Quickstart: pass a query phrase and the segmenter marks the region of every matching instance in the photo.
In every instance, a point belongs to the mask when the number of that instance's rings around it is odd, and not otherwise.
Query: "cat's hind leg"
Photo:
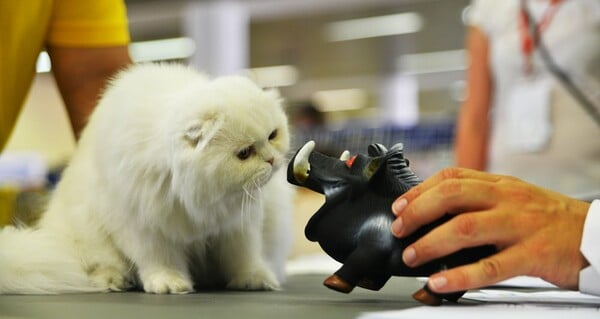
[[[131,231],[125,234],[119,240],[119,245],[123,250],[124,254],[134,263],[137,268],[139,278],[144,290],[149,293],[164,294],[182,294],[193,292],[193,283],[188,269],[187,260],[187,254],[182,244],[173,243],[163,237],[155,236],[146,236],[141,232]]]
[[[97,233],[93,235],[87,234],[78,238],[75,242],[76,250],[83,263],[83,268],[94,285],[107,291],[122,291],[130,289],[134,286],[134,274],[132,265],[115,246],[107,235]]]
[[[127,275],[128,271],[116,265],[99,263],[97,264],[88,264],[85,269],[92,282],[98,287],[103,287],[107,290],[112,291],[123,291],[128,290],[134,287],[135,283],[134,279],[131,275]]]

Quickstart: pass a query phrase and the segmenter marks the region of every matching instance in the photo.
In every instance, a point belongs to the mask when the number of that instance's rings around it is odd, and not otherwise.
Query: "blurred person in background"
[[[42,50],[47,50],[52,64],[52,71],[67,110],[74,134],[78,137],[97,101],[98,97],[108,78],[120,69],[132,62],[128,52],[129,35],[125,3],[121,0],[42,0],[38,1],[0,1],[0,38],[2,42],[0,49],[0,108],[0,152],[5,146],[17,119],[35,75],[37,58]]]
[[[125,5],[123,0],[39,0],[37,1],[0,1],[0,154],[6,145],[20,113],[36,73],[36,63],[41,51],[46,50],[51,60],[53,75],[65,105],[75,137],[78,137],[95,105],[107,79],[120,69],[131,63],[128,51],[128,45],[130,40]],[[17,220],[24,223],[33,222],[40,214],[45,201],[38,193],[22,191],[8,184],[8,187],[0,187],[0,227]],[[27,198],[26,202],[15,198]]]
[[[502,0],[474,0],[470,9],[467,45],[469,54],[468,85],[468,96],[460,112],[457,124],[456,149],[456,165],[463,167],[517,176],[535,184],[570,195],[589,199],[600,193],[600,124],[567,92],[548,67],[548,62],[540,54],[540,47],[531,31],[532,25],[555,63],[596,105],[597,113],[600,90],[600,1],[596,0]]]

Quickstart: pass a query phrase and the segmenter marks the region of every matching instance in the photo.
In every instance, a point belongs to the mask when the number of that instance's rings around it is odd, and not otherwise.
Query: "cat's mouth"
[[[250,182],[247,184],[245,188],[256,188],[256,189],[260,188],[266,184],[268,183],[268,182],[272,177],[275,171],[275,170],[274,166],[272,169],[264,169],[257,172],[250,178]]]

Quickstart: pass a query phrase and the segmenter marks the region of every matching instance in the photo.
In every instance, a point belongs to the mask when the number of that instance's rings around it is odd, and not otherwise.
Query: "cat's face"
[[[262,90],[246,79],[235,77],[225,77],[212,82],[202,89],[192,93],[190,97],[189,117],[182,120],[176,146],[173,171],[180,181],[201,182],[205,185],[189,185],[185,187],[194,188],[197,195],[205,195],[214,198],[238,192],[251,191],[265,184],[276,170],[286,163],[286,155],[289,149],[289,135],[287,121],[277,92]]]

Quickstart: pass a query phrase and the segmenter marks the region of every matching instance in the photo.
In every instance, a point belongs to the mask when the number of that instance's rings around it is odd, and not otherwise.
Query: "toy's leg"
[[[369,249],[357,249],[351,254],[347,258],[342,267],[331,276],[324,281],[324,285],[331,289],[345,293],[350,293],[353,289],[365,275],[367,273],[375,266],[382,263],[386,260],[387,252],[378,251],[371,248]]]
[[[355,285],[352,284],[340,277],[336,273],[328,277],[323,283],[324,285],[333,290],[335,290],[339,292],[348,293],[352,291]]]
[[[459,292],[448,294],[443,294],[442,297],[447,300],[455,303],[467,292],[465,291],[461,291]]]
[[[424,304],[431,306],[440,306],[442,303],[442,299],[441,295],[432,292],[428,287],[426,283],[424,287],[413,294],[412,297],[416,300]]]
[[[413,294],[413,298],[418,301],[424,304],[432,306],[438,306],[442,304],[442,298],[453,302],[457,302],[463,294],[464,296],[465,291],[447,294],[439,294],[434,292],[430,290],[426,284],[424,287]]]
[[[358,282],[357,286],[367,289],[377,291],[381,289],[390,278],[392,276],[388,274],[371,274],[366,277],[363,278]]]

